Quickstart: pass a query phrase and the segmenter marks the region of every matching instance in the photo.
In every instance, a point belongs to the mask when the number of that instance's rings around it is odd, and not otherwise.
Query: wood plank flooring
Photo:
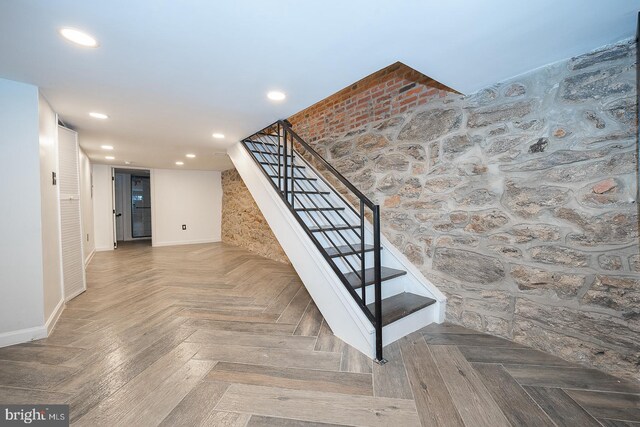
[[[88,269],[88,290],[68,304],[53,334],[45,340],[0,349],[0,403],[68,403],[73,426],[295,426],[299,427],[330,426],[631,426],[640,424],[640,384],[615,378],[509,341],[448,324],[428,326],[384,348],[388,364],[379,366],[334,336],[292,268],[222,243],[156,248],[142,244],[124,245],[116,251],[96,253]]]

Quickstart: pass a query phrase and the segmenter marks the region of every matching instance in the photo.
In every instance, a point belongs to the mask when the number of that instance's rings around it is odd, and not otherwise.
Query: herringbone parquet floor
[[[0,403],[70,403],[72,424],[80,426],[156,426],[320,426],[335,425],[388,426],[631,426],[640,421],[640,386],[559,359],[504,340],[452,325],[432,325],[385,348],[388,364],[379,367],[333,336],[292,268],[222,243],[162,248],[128,245],[112,253],[97,253],[88,270],[88,291],[69,303],[51,337],[41,341],[0,349]]]

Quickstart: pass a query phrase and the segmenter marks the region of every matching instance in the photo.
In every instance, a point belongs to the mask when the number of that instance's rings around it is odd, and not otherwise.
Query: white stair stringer
[[[274,234],[315,303],[335,335],[371,358],[375,358],[375,329],[342,282],[279,195],[242,143],[237,143],[228,149],[227,152]],[[435,299],[435,303],[388,325],[383,328],[383,345],[387,345],[406,335],[431,323],[441,323],[444,319],[446,297],[412,265],[385,237],[381,235],[381,260],[383,266],[404,270],[407,274],[384,283],[383,290],[383,298],[404,291]],[[317,172],[307,165],[309,174],[317,176]],[[371,225],[365,222],[365,226],[371,233]],[[374,293],[367,287],[368,297]]]

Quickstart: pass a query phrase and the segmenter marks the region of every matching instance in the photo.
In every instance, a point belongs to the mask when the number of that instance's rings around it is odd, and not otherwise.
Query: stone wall
[[[361,126],[351,123],[346,126],[312,126],[336,115],[337,101],[323,100],[324,109],[306,110],[290,118],[294,128],[360,189],[383,206],[383,233],[448,296],[447,319],[620,375],[640,378],[640,265],[638,234],[636,132],[635,44],[625,42],[561,63],[555,64],[466,97],[450,92],[431,97],[428,102],[394,113],[390,110]]]
[[[222,172],[222,187],[223,193],[222,216],[222,241],[248,250],[264,257],[281,262],[289,263],[288,259],[250,193],[236,170],[232,169]]]

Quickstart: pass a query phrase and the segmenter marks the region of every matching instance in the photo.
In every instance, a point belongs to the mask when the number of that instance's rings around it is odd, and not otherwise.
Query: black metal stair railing
[[[374,326],[376,341],[376,362],[384,363],[382,346],[382,277],[380,231],[380,208],[361,192],[307,143],[292,130],[289,122],[280,120],[241,141],[256,163],[260,167],[291,212],[337,275],[357,304]],[[320,165],[334,178],[340,182],[359,205],[359,209],[354,208],[320,173],[314,173],[318,178],[303,174],[306,169],[315,171],[308,160],[296,151],[297,147],[303,149],[307,155]],[[332,195],[341,199],[344,204],[358,218],[358,224],[353,224],[344,213],[345,207],[334,206],[331,202]],[[365,225],[367,209],[371,212],[373,245],[366,245],[366,229]],[[374,302],[367,305],[367,286],[371,284],[369,274],[373,270]],[[368,268],[366,255],[373,251],[373,265]],[[335,261],[340,258],[349,271],[343,272]],[[319,241],[318,233],[331,245],[327,248]],[[316,184],[319,179],[324,182],[329,191]],[[305,214],[312,227],[303,218],[301,214]],[[357,285],[352,279],[357,277]],[[296,160],[304,164],[296,164]]]

